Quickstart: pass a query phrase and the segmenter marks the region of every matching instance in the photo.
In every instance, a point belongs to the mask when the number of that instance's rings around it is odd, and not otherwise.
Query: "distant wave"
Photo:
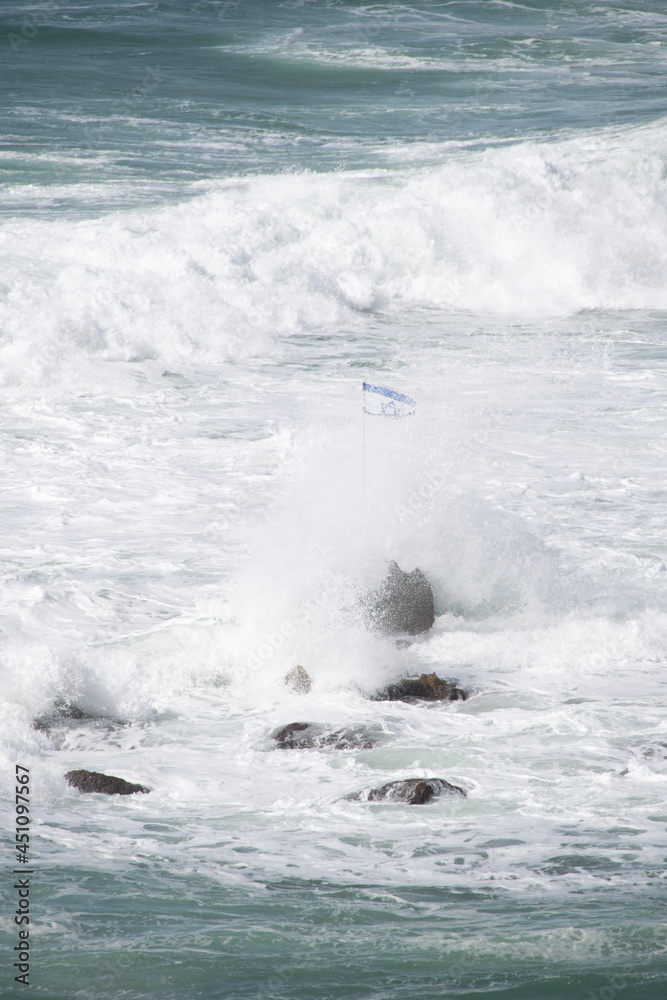
[[[157,359],[166,363],[217,363],[275,353],[284,338],[324,331],[331,333],[361,322],[367,312],[425,308],[538,317],[570,315],[581,310],[667,309],[667,193],[665,188],[664,121],[654,126],[605,132],[551,143],[530,142],[483,152],[444,152],[440,166],[325,174],[306,173],[231,180],[180,205],[108,215],[94,220],[11,220],[0,228],[0,357],[7,382],[51,377],[61,363],[83,357],[104,360]]]

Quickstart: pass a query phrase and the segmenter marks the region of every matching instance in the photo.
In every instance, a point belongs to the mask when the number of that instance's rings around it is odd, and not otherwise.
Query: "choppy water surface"
[[[659,1000],[667,983],[665,922],[667,559],[665,516],[667,229],[664,5],[657,3],[248,3],[0,4],[3,143],[0,149],[0,338],[2,494],[0,658],[3,771],[11,777],[16,761],[31,766],[35,870],[32,991],[44,997],[322,1000],[502,997],[511,1000]],[[358,610],[361,597],[383,577],[388,560],[422,568],[434,585],[438,617],[432,631],[404,650],[368,631]],[[296,720],[367,729],[377,741],[371,749],[276,750],[270,733]],[[350,801],[348,794],[398,778],[440,775],[469,794],[413,807]],[[469,700],[442,705],[375,702],[368,695],[404,674],[434,671],[473,692]],[[145,783],[152,793],[124,798],[81,795],[65,785],[64,772],[83,767]],[[361,384],[366,379],[417,397],[417,414],[402,421],[362,418]],[[47,735],[31,726],[61,699],[91,716],[60,720]],[[297,662],[313,677],[309,694],[293,693],[282,680]],[[9,785],[3,811],[12,830]]]

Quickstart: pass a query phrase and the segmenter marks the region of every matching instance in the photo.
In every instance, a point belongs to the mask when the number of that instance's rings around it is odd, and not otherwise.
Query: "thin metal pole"
[[[365,407],[365,401],[363,397],[363,389],[362,392],[362,443],[363,465],[363,490],[364,504],[367,500],[367,486],[366,463],[366,427],[365,418],[366,414]]]

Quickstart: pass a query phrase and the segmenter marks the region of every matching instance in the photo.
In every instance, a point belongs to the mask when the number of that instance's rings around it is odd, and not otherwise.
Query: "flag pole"
[[[362,456],[363,478],[363,493],[364,505],[367,501],[367,490],[366,467],[366,424],[365,419],[366,413],[364,395],[364,391],[362,387]]]
[[[364,381],[362,385],[362,453],[364,502],[367,497],[366,441],[366,430],[365,417],[367,412],[373,415],[388,417],[402,417],[414,414],[417,404],[416,400],[409,396],[388,388],[369,384]],[[366,393],[371,394],[375,403],[375,409],[366,410]]]

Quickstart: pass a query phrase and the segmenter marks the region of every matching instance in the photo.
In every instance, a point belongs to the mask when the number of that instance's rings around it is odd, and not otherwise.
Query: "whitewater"
[[[510,1000],[659,1000],[667,984],[665,874],[667,819],[667,530],[665,523],[667,416],[667,103],[664,86],[666,17],[661,3],[473,2],[368,5],[354,2],[0,4],[3,94],[0,157],[0,553],[0,731],[6,871],[13,865],[14,765],[31,772],[32,993],[48,998],[151,1000],[397,1000],[494,997]],[[436,624],[407,646],[368,628],[363,599],[385,577],[388,561],[425,572],[435,594]],[[467,793],[418,806],[350,800],[354,792],[413,777],[442,777]],[[295,720],[372,733],[374,747],[278,749],[271,733]],[[465,702],[375,702],[373,694],[401,677],[434,672],[470,692]],[[84,795],[66,784],[65,773],[83,767],[149,786],[148,795]],[[363,416],[364,381],[414,397],[417,411],[404,419]],[[3,997],[22,995],[12,975],[13,907],[3,909]],[[308,693],[284,684],[297,663],[311,676]],[[64,704],[85,717],[57,717]]]

